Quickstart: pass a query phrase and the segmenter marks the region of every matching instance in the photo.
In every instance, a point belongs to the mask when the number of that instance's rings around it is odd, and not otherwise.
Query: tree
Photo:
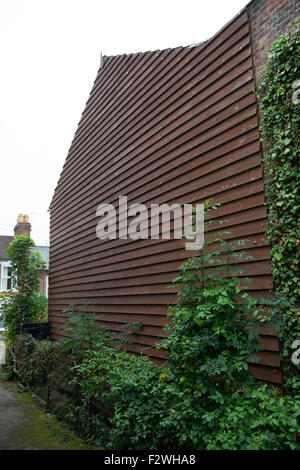
[[[45,268],[45,264],[41,258],[39,253],[31,252],[31,248],[35,245],[33,240],[29,237],[25,236],[16,236],[9,245],[7,252],[11,262],[12,288],[4,303],[4,325],[7,330],[6,335],[9,342],[13,343],[16,336],[21,333],[23,324],[29,322],[36,320],[40,312],[36,301],[42,275]]]

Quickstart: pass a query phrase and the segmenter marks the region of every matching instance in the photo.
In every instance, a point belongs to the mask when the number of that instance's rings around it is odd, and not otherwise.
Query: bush
[[[70,385],[72,394],[69,401],[61,411],[61,416],[72,422],[74,426],[86,439],[110,449],[161,449],[169,451],[173,449],[201,450],[222,449],[250,449],[273,450],[300,449],[299,419],[300,413],[300,398],[282,397],[278,392],[256,384],[238,389],[233,395],[216,395],[216,402],[214,406],[203,398],[203,387],[197,388],[168,380],[168,371],[165,366],[157,366],[144,357],[138,357],[115,348],[106,347],[101,351],[90,351],[82,363],[73,369],[75,375]],[[209,391],[210,386],[206,384]]]
[[[90,351],[85,359],[80,365],[73,368],[75,375],[71,383],[72,401],[72,414],[76,421],[77,428],[87,437],[95,439],[98,444],[113,448],[124,449],[128,448],[146,449],[164,445],[166,439],[165,432],[160,425],[161,421],[168,410],[168,398],[163,385],[159,378],[160,374],[164,371],[164,367],[155,365],[144,356],[139,357],[118,349],[105,346],[101,351]]]
[[[208,424],[207,431],[204,436],[205,447],[209,450],[291,450],[300,450],[299,418],[300,414],[300,397],[281,396],[276,390],[267,390],[266,385],[259,387],[254,387],[239,391],[221,407],[215,411],[213,417],[211,413],[205,413],[202,418],[203,422]]]
[[[37,341],[29,334],[23,334],[17,336],[15,339],[14,346],[9,350],[13,360],[13,368],[14,372],[22,384],[29,387],[38,384],[47,384],[49,375],[51,371],[54,358],[54,346],[52,342],[48,340]]]
[[[69,317],[64,325],[58,329],[62,332],[63,337],[55,343],[58,361],[57,364],[57,370],[55,374],[56,383],[60,387],[67,390],[69,381],[73,378],[73,367],[79,365],[84,359],[89,350],[103,349],[102,347],[109,344],[113,340],[113,335],[102,325],[97,321],[102,317],[98,317],[89,311],[89,304],[84,302],[79,306],[73,303],[66,309],[62,312]]]

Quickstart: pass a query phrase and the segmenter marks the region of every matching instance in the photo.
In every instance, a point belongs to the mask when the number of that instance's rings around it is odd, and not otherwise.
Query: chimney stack
[[[29,216],[27,215],[19,214],[18,217],[17,221],[17,225],[14,228],[14,235],[17,236],[30,236],[31,226],[31,225],[29,222]]]

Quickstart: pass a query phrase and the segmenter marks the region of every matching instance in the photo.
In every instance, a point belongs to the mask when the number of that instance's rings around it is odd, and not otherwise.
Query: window
[[[11,289],[12,288],[11,279],[11,268],[9,264],[10,263],[2,263],[1,266],[1,291],[6,291]]]

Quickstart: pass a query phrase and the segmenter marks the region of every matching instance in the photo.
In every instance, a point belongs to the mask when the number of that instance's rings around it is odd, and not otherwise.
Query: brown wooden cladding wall
[[[192,253],[184,250],[182,240],[99,240],[96,236],[96,207],[105,202],[117,205],[119,195],[127,195],[129,203],[198,203],[211,196],[222,205],[217,214],[228,219],[229,238],[246,238],[252,241],[248,251],[255,259],[243,264],[246,273],[251,279],[250,292],[258,296],[268,296],[273,286],[270,271],[269,249],[265,233],[267,224],[258,125],[257,105],[255,96],[248,15],[245,9],[209,41],[199,46],[104,58],[104,67],[100,69],[78,127],[56,189],[51,206],[50,292],[49,311],[54,339],[60,336],[56,328],[66,320],[61,311],[70,303],[87,299],[93,302],[92,310],[103,315],[103,320],[111,330],[118,331],[125,320],[142,322],[144,330],[133,336],[134,344],[127,346],[132,352],[142,351],[159,360],[164,357],[163,352],[154,350],[153,344],[164,335],[162,328],[167,322],[166,313],[167,305],[176,301],[175,289],[166,289],[176,275],[178,266]],[[279,384],[281,380],[278,339],[267,329],[260,339],[266,349],[261,355],[260,363],[251,366],[256,376],[269,382]]]

